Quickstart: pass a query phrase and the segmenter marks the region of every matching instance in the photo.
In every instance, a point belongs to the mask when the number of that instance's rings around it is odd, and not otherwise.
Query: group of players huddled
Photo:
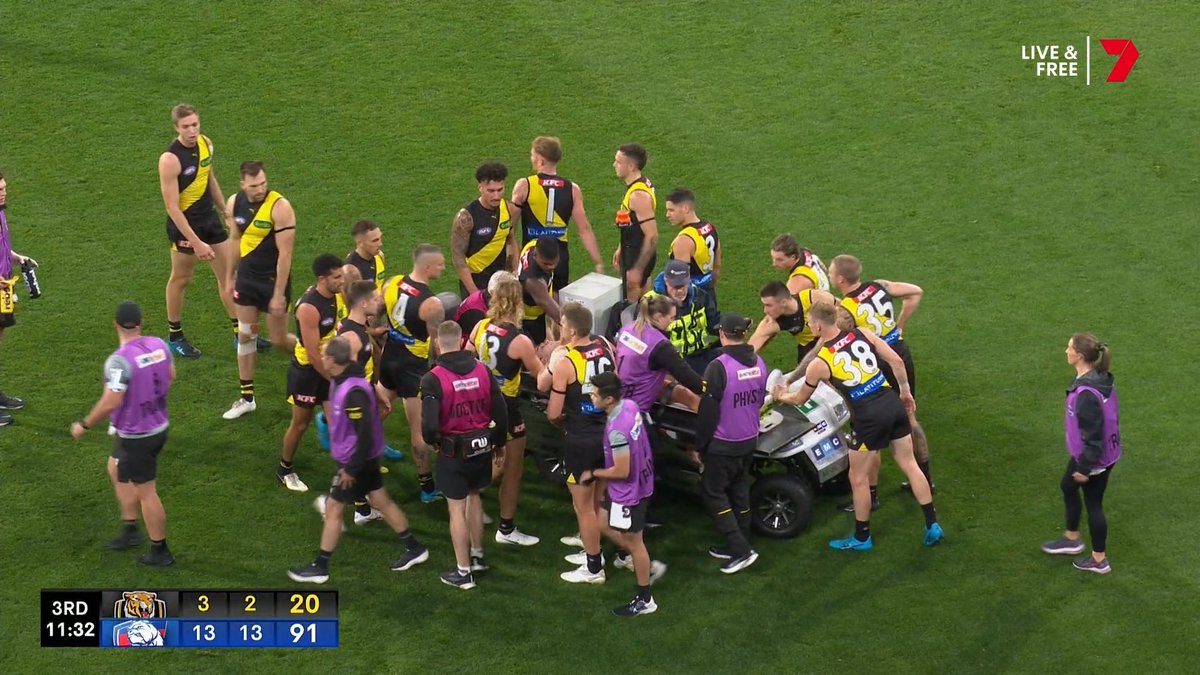
[[[604,583],[603,535],[616,544],[614,566],[635,571],[638,594],[614,613],[629,617],[656,611],[649,587],[667,568],[650,558],[642,534],[654,489],[650,408],[659,401],[698,411],[695,462],[703,464],[704,501],[725,541],[709,550],[727,574],[741,571],[757,560],[750,542],[749,474],[763,407],[772,401],[801,404],[825,381],[843,394],[852,411],[855,440],[849,463],[856,531],[829,544],[838,550],[871,550],[870,514],[877,506],[878,451],[891,447],[926,518],[924,544],[933,546],[943,538],[932,503],[927,444],[915,416],[915,371],[902,331],[921,298],[922,289],[909,283],[864,280],[858,259],[840,254],[829,265],[785,233],[770,245],[771,263],[787,277],[761,287],[763,317],[756,327],[743,315],[717,309],[723,249],[715,226],[696,215],[694,193],[680,187],[666,196],[665,217],[677,229],[664,270],[656,276],[658,239],[656,187],[643,173],[648,155],[640,144],[623,145],[614,153],[613,170],[626,186],[614,219],[621,237],[611,260],[628,307],[611,326],[595,326],[591,312],[578,303],[559,304],[558,292],[570,282],[569,230],[576,229],[596,273],[607,267],[585,212],[581,186],[557,173],[563,147],[554,137],[537,137],[531,147],[532,174],[517,180],[506,200],[508,169],[500,163],[485,163],[475,172],[480,194],[451,221],[450,256],[463,297],[430,290],[447,265],[441,248],[427,243],[414,247],[411,271],[387,274],[380,227],[365,219],[353,225],[354,249],[347,256],[319,255],[312,264],[313,282],[294,303],[295,333],[287,331],[297,217],[287,199],[269,187],[262,162],[242,163],[239,191],[226,201],[213,172],[213,144],[199,129],[197,110],[182,103],[172,111],[177,138],[159,160],[172,264],[167,290],[168,340],[162,346],[174,357],[199,358],[182,329],[183,294],[198,260],[211,262],[236,338],[240,395],[223,417],[232,421],[256,410],[254,379],[258,350],[275,348],[292,354],[286,382],[292,420],[284,436],[276,477],[289,491],[308,491],[292,464],[301,439],[313,420],[338,467],[330,491],[315,502],[325,520],[315,561],[288,570],[293,581],[325,583],[347,505],[353,505],[357,525],[383,518],[401,538],[405,553],[390,567],[406,571],[430,557],[383,486],[384,460],[403,456],[384,441],[383,420],[402,402],[423,503],[447,499],[456,567],[441,575],[443,583],[468,590],[485,570],[481,490],[500,479],[497,543],[532,547],[539,539],[515,527],[525,449],[525,427],[517,401],[523,385],[548,393],[547,417],[564,430],[564,466],[579,533],[561,539],[583,551],[566,557],[575,567],[560,576],[573,583]],[[140,314],[124,305],[116,320],[126,358],[102,399],[76,430],[77,437],[111,413],[116,440],[110,472],[117,490],[154,488],[154,461],[163,443],[145,442],[147,427],[132,424],[121,396],[145,406],[166,397],[133,395],[143,359],[124,345],[140,336]],[[759,354],[768,342],[785,331],[797,342],[797,363],[788,374],[770,373]],[[111,548],[129,548],[139,543],[130,497],[121,502],[125,527]],[[151,538],[165,550],[165,517],[155,517]],[[258,333],[265,314],[267,341]]]

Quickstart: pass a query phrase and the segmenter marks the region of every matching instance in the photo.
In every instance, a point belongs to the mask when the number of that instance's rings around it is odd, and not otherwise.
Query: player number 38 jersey
[[[850,399],[852,406],[856,403],[863,402],[884,389],[890,386],[880,368],[880,358],[862,332],[857,329],[843,332],[822,346],[817,356],[829,366],[831,373],[831,383],[846,396]]]

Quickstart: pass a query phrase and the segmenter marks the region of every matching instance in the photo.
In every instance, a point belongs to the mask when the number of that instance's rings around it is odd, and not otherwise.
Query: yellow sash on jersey
[[[209,144],[209,140],[206,136],[200,135],[197,142],[198,152],[198,166],[193,181],[179,194],[179,205],[181,210],[185,211],[202,197],[208,189],[208,183],[211,167],[211,154]]]
[[[482,272],[495,262],[498,257],[503,253],[506,241],[510,231],[510,216],[506,201],[501,199],[499,209],[498,225],[491,240],[478,251],[467,259],[468,267],[472,273]]]
[[[381,251],[374,256],[375,272],[375,283],[378,290],[382,291],[386,279],[385,272],[386,271],[385,260]]]
[[[397,275],[386,282],[383,292],[387,319],[389,323],[388,337],[404,346],[410,354],[421,359],[428,359],[430,351],[429,338],[419,340],[415,338],[406,324],[407,308],[413,297],[399,290],[405,279],[404,275]],[[419,306],[417,310],[419,321]]]
[[[656,210],[657,206],[656,194],[652,185],[643,177],[627,187],[616,217],[616,223],[618,227],[627,227],[633,225],[630,206],[630,200],[632,195],[637,192],[645,192],[650,195],[652,202],[652,211]]]
[[[526,303],[524,309],[523,318],[527,320],[536,320],[545,315],[544,309],[539,305],[535,303]],[[529,255],[528,261],[531,266],[536,266],[537,262],[533,258],[532,250],[536,245],[536,239],[528,242],[522,249],[520,258],[523,260]],[[553,292],[553,275],[547,281],[547,293]]]
[[[812,343],[816,339],[807,323],[807,315],[813,304],[812,293],[812,289],[805,289],[795,296],[800,306],[801,315],[805,318],[804,328],[795,335],[797,343],[802,346],[806,346]]]
[[[715,256],[715,251],[710,250],[708,243],[700,234],[695,225],[688,225],[681,230],[680,234],[689,238],[695,243],[695,250],[692,257],[692,264],[700,269],[702,274],[712,273]]]
[[[879,357],[865,339],[860,339],[855,331],[842,333],[829,343],[822,346],[817,356],[827,364],[831,372],[831,378],[837,387],[844,392],[852,401],[860,399],[890,386],[880,368]]]
[[[240,246],[240,255],[244,258],[253,251],[273,232],[274,224],[272,211],[276,202],[283,196],[275,191],[269,191],[260,207],[242,234]]]
[[[319,339],[318,350],[322,349],[326,344],[336,336],[338,323],[347,316],[348,312],[341,294],[335,294],[334,298],[335,310],[334,315],[334,320],[328,331],[321,335]],[[299,337],[294,348],[294,356],[298,364],[302,366],[310,365],[307,352],[303,343],[302,336]],[[320,327],[320,323],[318,323],[318,330]],[[324,317],[319,317],[319,320]]]
[[[516,398],[519,393],[521,374],[519,367],[515,377],[507,380],[498,368],[499,358],[506,355],[498,353],[500,348],[500,338],[488,332],[488,328],[493,325],[492,319],[484,318],[479,322],[474,344],[479,360],[488,367],[501,386],[501,393],[508,398]]]
[[[791,272],[789,276],[789,280],[794,277],[801,276],[807,279],[812,283],[814,287],[820,290],[829,291],[830,285],[825,267],[817,256],[812,255],[813,266],[807,265],[802,252],[802,259]]]
[[[530,211],[541,225],[527,228],[527,235],[532,239],[545,236],[552,237],[564,242],[568,240],[568,225],[554,208],[555,202],[554,195],[548,194],[546,190],[541,184],[541,178],[535,174],[528,177],[529,191],[527,202]]]

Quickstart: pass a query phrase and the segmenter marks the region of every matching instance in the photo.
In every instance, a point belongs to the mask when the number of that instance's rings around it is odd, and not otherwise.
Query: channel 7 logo
[[[1100,39],[1101,44],[1108,55],[1120,55],[1107,80],[1109,82],[1124,82],[1138,59],[1140,54],[1132,41],[1125,39]]]

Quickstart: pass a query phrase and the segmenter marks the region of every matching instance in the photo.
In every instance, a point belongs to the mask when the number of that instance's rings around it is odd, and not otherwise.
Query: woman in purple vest
[[[1107,521],[1103,509],[1103,498],[1112,469],[1121,456],[1118,410],[1118,398],[1113,376],[1109,371],[1111,355],[1107,345],[1091,334],[1077,333],[1069,341],[1066,350],[1067,362],[1076,369],[1077,377],[1067,391],[1066,404],[1066,445],[1070,456],[1061,485],[1065,504],[1066,530],[1060,538],[1041,547],[1048,554],[1076,555],[1086,550],[1079,531],[1082,509],[1086,505],[1093,551],[1091,556],[1073,562],[1076,569],[1107,575],[1111,568],[1106,556]]]
[[[638,319],[621,328],[615,339],[618,375],[625,386],[624,397],[635,403],[642,412],[649,412],[654,403],[663,397],[666,380],[668,374],[696,396],[690,397],[675,395],[678,400],[694,410],[698,404],[698,398],[704,391],[704,380],[682,359],[666,333],[676,314],[676,302],[668,296],[654,295],[641,298]]]

